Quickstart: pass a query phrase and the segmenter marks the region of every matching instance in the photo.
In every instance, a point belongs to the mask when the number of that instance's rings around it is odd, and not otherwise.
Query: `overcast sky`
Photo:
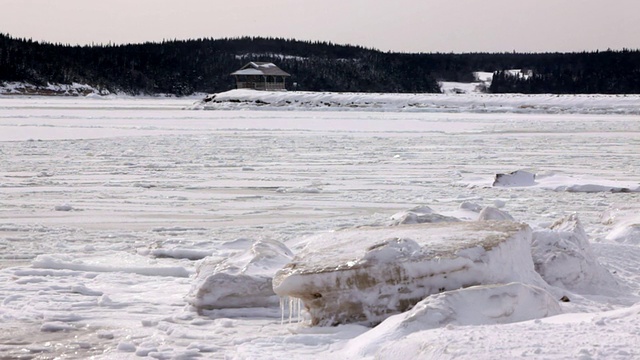
[[[266,36],[328,41],[336,43],[361,45],[386,51],[421,52],[445,52],[510,51],[533,52],[599,50],[628,48],[640,50],[640,0],[0,0],[0,32],[17,37],[74,44],[109,43],[127,43],[208,37]]]

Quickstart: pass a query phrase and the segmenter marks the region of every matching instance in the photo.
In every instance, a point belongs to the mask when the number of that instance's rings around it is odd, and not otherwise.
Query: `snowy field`
[[[522,358],[569,359],[640,359],[640,122],[638,97],[552,97],[485,96],[495,111],[474,111],[464,104],[477,103],[477,96],[434,96],[437,102],[405,112],[396,106],[338,111],[315,111],[250,104],[227,106],[225,111],[185,110],[195,99],[0,97],[0,358],[33,359],[137,359],[145,356],[161,359],[399,359],[420,358],[503,359]],[[195,311],[192,300],[198,265],[236,259],[254,244],[285,244],[288,250],[255,265],[272,277],[288,258],[342,228],[357,239],[360,226],[382,226],[393,237],[393,224],[410,215],[474,221],[483,216],[490,209],[489,218],[508,218],[530,225],[533,234],[532,251],[539,275],[523,274],[520,282],[500,287],[483,286],[441,292],[420,302],[411,311],[392,316],[373,328],[360,324],[312,327],[299,301]],[[493,187],[495,174],[521,171]],[[503,272],[520,270],[512,263]]]

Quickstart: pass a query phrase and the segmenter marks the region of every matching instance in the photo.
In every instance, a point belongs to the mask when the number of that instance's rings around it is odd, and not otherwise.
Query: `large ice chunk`
[[[406,311],[431,294],[477,285],[505,283],[516,281],[542,286],[547,286],[534,269],[530,251],[531,231],[527,225],[513,222],[501,221],[480,222],[451,222],[383,227],[349,229],[316,236],[308,241],[307,246],[293,261],[277,273],[273,280],[274,289],[277,294],[301,299],[310,315],[312,324],[327,325],[354,322],[369,324],[378,323],[390,315]]]
[[[187,301],[199,311],[210,309],[277,306],[280,300],[273,291],[272,284],[272,278],[276,271],[292,260],[292,252],[283,244],[274,240],[260,240],[251,244],[250,248],[240,254],[222,260],[211,257],[203,260],[197,270],[196,281],[187,297]]]

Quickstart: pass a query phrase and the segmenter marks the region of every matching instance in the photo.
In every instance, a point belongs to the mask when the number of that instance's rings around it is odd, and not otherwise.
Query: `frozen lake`
[[[183,111],[194,99],[73,99],[0,97],[0,357],[37,358],[136,358],[147,355],[159,358],[313,358],[318,355],[339,357],[344,342],[368,330],[356,325],[319,329],[281,322],[280,309],[229,310],[201,316],[189,309],[184,297],[190,289],[197,259],[206,255],[225,256],[218,244],[242,238],[278,240],[290,244],[305,236],[346,227],[386,224],[393,214],[425,204],[442,214],[459,214],[461,203],[470,202],[483,206],[499,204],[502,210],[535,229],[543,227],[568,214],[578,213],[601,264],[617,275],[628,296],[616,299],[598,293],[566,306],[566,313],[581,312],[588,318],[559,319],[550,329],[570,336],[609,339],[594,334],[594,317],[605,311],[625,309],[640,301],[640,240],[635,244],[606,240],[616,221],[603,222],[604,213],[638,204],[639,192],[560,191],[560,186],[587,183],[598,189],[613,184],[627,188],[640,183],[640,116],[615,114],[437,113],[306,111]],[[463,347],[475,336],[500,345],[507,357],[538,353],[554,359],[579,356],[633,358],[640,355],[635,346],[640,338],[640,327],[624,323],[611,330],[607,349],[569,339],[563,344],[549,345],[547,335],[533,325],[505,328],[501,338],[491,334],[491,326],[474,329],[442,330],[435,335]],[[492,188],[493,175],[522,169],[559,181],[557,186]],[[475,358],[490,358],[491,349],[478,349]],[[632,315],[639,320],[637,305]]]

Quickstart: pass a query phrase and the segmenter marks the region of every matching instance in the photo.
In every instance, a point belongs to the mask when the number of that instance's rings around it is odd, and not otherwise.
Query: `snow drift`
[[[352,358],[361,358],[375,355],[382,346],[404,338],[413,333],[449,325],[482,325],[510,323],[542,318],[562,313],[560,305],[548,292],[540,288],[520,283],[511,283],[504,285],[492,285],[476,286],[432,295],[416,304],[410,311],[390,317],[371,330],[349,341],[344,351]]]
[[[185,267],[181,266],[164,265],[143,256],[117,251],[107,251],[98,255],[83,254],[81,259],[78,258],[78,254],[71,255],[65,254],[48,254],[38,255],[32,262],[32,267],[35,268],[59,270],[68,270],[101,273],[117,272],[149,276],[189,277],[190,273]]]
[[[605,239],[618,243],[634,245],[640,245],[640,215],[639,215],[640,206],[633,204],[617,204],[605,212],[602,217],[603,223],[614,226],[613,227]]]

